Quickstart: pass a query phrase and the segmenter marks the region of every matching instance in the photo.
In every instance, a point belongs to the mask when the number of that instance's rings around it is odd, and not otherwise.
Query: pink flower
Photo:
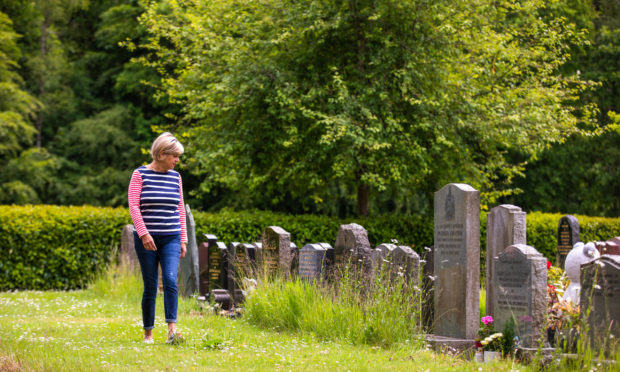
[[[486,316],[482,318],[481,317],[481,322],[485,324],[486,325],[488,325],[494,321],[492,317],[493,316]]]

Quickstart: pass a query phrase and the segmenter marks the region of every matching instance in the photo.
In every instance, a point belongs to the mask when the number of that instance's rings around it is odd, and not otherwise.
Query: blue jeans
[[[157,248],[155,251],[146,250],[136,232],[134,231],[135,250],[141,267],[144,289],[142,300],[142,305],[143,325],[145,330],[154,329],[154,324],[156,300],[158,285],[158,264],[161,264],[164,295],[164,306],[166,322],[171,323],[176,323],[178,303],[177,278],[180,256],[180,235],[151,235]]]

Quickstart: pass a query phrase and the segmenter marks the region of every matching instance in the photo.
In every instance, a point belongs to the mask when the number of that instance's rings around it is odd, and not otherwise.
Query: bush
[[[129,214],[123,209],[88,207],[66,207],[37,205],[39,206],[0,206],[0,290],[25,289],[45,290],[50,289],[70,289],[83,288],[95,278],[109,263],[111,254],[119,244],[122,226],[129,222]]]
[[[127,208],[36,206],[0,206],[0,290],[25,289],[69,289],[82,288],[94,279],[96,275],[108,265],[119,244],[122,227],[131,222]],[[433,245],[433,218],[418,216],[381,216],[363,219],[353,218],[345,220],[326,216],[306,215],[291,215],[262,211],[247,211],[237,212],[226,210],[217,213],[193,212],[197,227],[198,241],[203,241],[202,234],[215,234],[219,240],[228,243],[232,241],[247,242],[260,241],[263,228],[273,225],[280,226],[291,233],[291,238],[300,248],[307,243],[326,242],[334,245],[339,226],[353,222],[359,223],[367,229],[372,247],[396,239],[401,244],[414,246],[419,253],[423,252],[423,247]],[[527,242],[550,260],[555,261],[558,222],[562,215],[536,212],[527,215]],[[620,235],[620,219],[582,216],[577,216],[581,226],[582,241],[604,240]],[[481,259],[484,263],[484,254],[486,227],[486,214],[481,216]]]

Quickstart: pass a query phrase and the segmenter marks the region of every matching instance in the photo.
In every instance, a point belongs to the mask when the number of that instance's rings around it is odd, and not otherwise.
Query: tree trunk
[[[365,184],[359,184],[357,191],[357,198],[358,216],[363,217],[369,217],[369,186]]]

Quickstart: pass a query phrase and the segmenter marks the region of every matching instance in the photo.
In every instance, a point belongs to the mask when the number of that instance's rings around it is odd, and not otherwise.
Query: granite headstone
[[[299,275],[300,279],[313,281],[316,280],[320,280],[324,274],[326,253],[326,249],[319,244],[306,244],[299,252]]]
[[[620,255],[603,255],[596,259],[581,266],[581,291],[580,312],[585,324],[589,325],[589,336],[593,350],[604,349],[607,354],[617,352],[620,346],[619,342],[620,334]]]
[[[504,251],[507,247],[517,244],[526,244],[526,213],[522,211],[519,207],[513,205],[505,204],[491,209],[487,216],[486,265],[486,315],[494,315],[494,307],[495,300],[494,285],[495,281],[494,276],[494,258]]]
[[[515,324],[515,333],[521,340],[523,347],[535,347],[544,327],[547,309],[547,277],[546,258],[532,247],[522,244],[517,244],[508,247],[494,259],[494,289],[496,294],[493,305],[495,310],[494,319],[494,326],[496,330],[501,331],[508,320],[513,317]]]
[[[199,280],[199,266],[198,249],[195,231],[195,222],[189,205],[185,204],[186,220],[186,225],[188,241],[185,257],[180,258],[178,278],[178,293],[186,298],[198,292],[200,287]]]
[[[580,229],[578,219],[571,215],[565,215],[559,221],[558,226],[557,245],[556,262],[559,267],[564,268],[566,257],[576,243],[580,241]]]
[[[264,269],[267,275],[273,275],[277,273],[285,275],[290,272],[291,258],[290,250],[291,238],[290,233],[287,232],[282,228],[278,226],[269,226],[262,233],[262,249]]]
[[[434,289],[434,336],[447,337],[464,340],[473,340],[477,335],[479,323],[480,257],[480,193],[469,185],[453,183],[445,186],[434,194],[434,246],[435,250],[434,263],[435,284]]]

